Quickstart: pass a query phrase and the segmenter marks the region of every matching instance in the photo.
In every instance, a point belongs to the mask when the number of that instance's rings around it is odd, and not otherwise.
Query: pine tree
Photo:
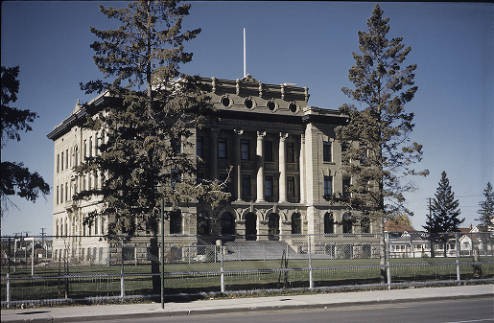
[[[434,197],[430,206],[430,216],[428,216],[424,229],[431,233],[434,238],[442,241],[444,246],[444,255],[446,258],[446,244],[449,237],[448,232],[459,232],[458,225],[463,223],[465,219],[460,219],[459,217],[461,213],[459,206],[459,201],[455,199],[449,180],[445,171],[443,171]]]
[[[88,119],[85,126],[93,129],[106,131],[106,139],[100,146],[100,154],[86,159],[84,164],[77,169],[79,176],[98,171],[105,177],[101,188],[79,192],[74,198],[76,205],[82,200],[91,196],[99,196],[102,201],[101,207],[90,214],[86,221],[89,225],[97,216],[109,217],[108,239],[116,239],[123,234],[128,239],[145,230],[150,232],[150,253],[152,258],[158,260],[158,225],[162,210],[173,210],[185,204],[193,203],[196,199],[214,204],[227,196],[222,193],[223,184],[218,182],[198,183],[193,175],[196,161],[195,155],[190,153],[194,131],[200,125],[202,109],[206,106],[193,78],[179,72],[180,65],[191,61],[193,55],[184,50],[185,43],[195,38],[201,29],[182,31],[182,21],[189,13],[190,6],[173,1],[139,1],[129,3],[127,7],[121,8],[100,7],[101,12],[109,18],[118,20],[118,28],[110,30],[99,30],[93,27],[90,31],[99,38],[91,46],[95,53],[94,58],[95,64],[110,82],[98,80],[80,85],[88,93],[105,91],[117,101]],[[153,290],[158,292],[160,284],[159,276],[153,275]],[[155,274],[159,272],[158,261],[151,261],[151,271]]]
[[[352,184],[349,190],[354,194],[350,203],[354,208],[369,212],[373,218],[379,220],[382,228],[386,217],[396,214],[412,213],[404,207],[405,198],[404,193],[414,188],[409,182],[403,184],[402,178],[408,175],[428,175],[428,170],[417,172],[411,166],[422,159],[422,145],[410,141],[409,136],[413,129],[414,114],[405,111],[405,104],[412,100],[417,89],[414,83],[416,65],[403,66],[404,62],[411,49],[403,44],[401,37],[388,39],[387,35],[390,29],[389,18],[385,18],[379,5],[376,6],[367,22],[368,31],[362,31],[358,33],[360,53],[353,53],[355,63],[349,71],[349,79],[353,84],[353,89],[343,87],[342,91],[350,98],[358,103],[358,107],[352,104],[344,104],[339,110],[349,116],[349,124],[337,129],[337,137],[345,148],[343,152],[343,160],[360,161],[348,163],[346,170],[352,177]],[[383,237],[381,244],[381,269],[384,281],[385,254]]]
[[[494,193],[493,188],[490,182],[488,182],[485,188],[483,193],[485,200],[480,202],[480,208],[477,213],[481,216],[475,220],[480,221],[480,226],[479,226],[482,231],[490,231],[490,232],[494,231]]]
[[[27,132],[32,130],[31,123],[37,118],[37,114],[27,109],[21,109],[10,106],[10,103],[16,102],[20,83],[18,79],[19,70],[18,66],[8,68],[1,65],[1,147],[3,148],[7,140],[11,140],[20,141],[21,137],[19,131]],[[9,202],[12,203],[8,197],[16,195],[29,201],[35,202],[41,192],[42,195],[49,194],[49,186],[37,172],[32,173],[23,163],[17,162],[2,161],[0,165],[1,181],[1,189],[0,193],[2,202],[1,215],[3,216],[4,212],[8,207]]]

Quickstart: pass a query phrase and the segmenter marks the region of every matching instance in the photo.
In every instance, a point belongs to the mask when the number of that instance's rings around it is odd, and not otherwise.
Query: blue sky
[[[412,223],[419,230],[425,221],[427,198],[433,196],[442,170],[447,172],[467,225],[476,221],[478,205],[487,182],[494,183],[494,5],[485,3],[391,3],[381,3],[385,15],[391,19],[390,37],[404,36],[404,43],[413,47],[406,63],[418,65],[416,80],[419,90],[407,109],[416,115],[416,127],[411,137],[424,145],[424,159],[416,168],[428,168],[432,174],[426,178],[412,178],[418,189],[408,195],[408,206],[415,212]],[[242,28],[247,28],[247,72],[266,83],[292,83],[309,87],[311,105],[336,109],[348,100],[341,92],[341,87],[350,85],[346,74],[353,63],[352,52],[357,50],[357,32],[364,29],[375,3],[309,2],[193,2],[191,14],[186,21],[188,28],[202,27],[202,33],[187,46],[194,54],[193,62],[183,67],[183,72],[232,79],[243,77]],[[33,170],[38,171],[51,185],[53,181],[53,145],[46,135],[52,128],[70,114],[77,100],[88,100],[79,89],[79,83],[102,77],[93,63],[90,44],[94,39],[88,27],[105,28],[109,23],[99,11],[97,2],[7,2],[2,2],[1,61],[4,66],[20,65],[20,91],[17,106],[31,109],[39,114],[31,132],[24,135],[20,143],[8,142],[2,151],[2,160],[22,161]],[[11,206],[2,220],[2,235],[27,231],[39,235],[43,226],[51,233],[52,197],[32,203],[12,198],[18,208]]]

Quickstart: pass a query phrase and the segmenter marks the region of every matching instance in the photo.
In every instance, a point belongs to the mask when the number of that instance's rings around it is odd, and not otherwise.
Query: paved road
[[[425,301],[381,304],[333,306],[326,309],[305,309],[287,310],[227,313],[200,315],[164,317],[122,319],[98,321],[95,322],[138,322],[142,323],[159,322],[171,322],[230,323],[258,323],[267,322],[274,323],[279,322],[283,323],[316,322],[353,322],[358,323],[377,322],[381,323],[390,322],[394,323],[398,322],[443,323],[471,323],[480,322],[485,323],[494,322],[494,300],[490,297],[471,297],[451,300]]]

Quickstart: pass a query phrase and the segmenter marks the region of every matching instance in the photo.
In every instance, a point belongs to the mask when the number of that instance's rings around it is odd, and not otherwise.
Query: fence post
[[[460,268],[459,249],[460,246],[459,241],[459,234],[458,231],[455,235],[455,240],[456,258],[456,268],[457,282],[459,283],[461,280]]]
[[[390,261],[390,254],[389,250],[390,248],[389,233],[387,232],[385,232],[385,262],[386,274],[388,289],[389,291],[391,288],[391,280]]]
[[[220,289],[221,293],[224,293],[225,291],[224,278],[224,247],[221,243],[220,250]]]
[[[120,285],[120,290],[121,292],[120,297],[123,299],[125,297],[125,293],[124,276],[124,249],[123,238],[121,238],[121,266]]]
[[[309,289],[313,289],[313,273],[312,269],[311,246],[311,237],[312,236],[308,235],[308,257],[309,275]]]
[[[8,272],[6,275],[6,298],[7,308],[11,307],[10,306],[10,275]]]

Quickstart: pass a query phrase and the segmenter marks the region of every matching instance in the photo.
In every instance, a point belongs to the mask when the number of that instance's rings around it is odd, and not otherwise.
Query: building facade
[[[344,202],[352,179],[344,171],[340,142],[335,137],[335,127],[348,123],[348,117],[335,110],[316,108],[308,105],[309,94],[307,88],[284,84],[264,84],[249,76],[240,80],[227,80],[201,77],[200,82],[215,108],[205,127],[196,130],[188,140],[195,144],[189,153],[197,155],[197,177],[228,179],[228,188],[232,195],[230,203],[215,214],[199,205],[183,209],[166,220],[165,229],[168,243],[180,246],[213,243],[217,240],[266,240],[281,241],[289,245],[303,234],[325,235],[335,234],[378,233],[379,229],[375,222],[355,211],[350,212]],[[76,210],[72,208],[72,194],[78,190],[101,185],[102,176],[98,172],[81,178],[74,175],[73,168],[89,157],[99,153],[98,146],[105,138],[105,134],[82,128],[80,122],[87,112],[77,105],[71,114],[47,136],[54,141],[54,200],[53,223],[55,259],[75,259],[105,263],[112,256],[108,241],[99,237],[105,234],[110,219],[99,218],[90,226],[82,224],[86,215],[97,208],[100,201],[96,198],[83,202]],[[109,97],[101,95],[88,104],[97,107]],[[145,258],[146,250],[145,246],[133,250],[136,256]],[[178,248],[179,257],[184,255],[184,249]]]

